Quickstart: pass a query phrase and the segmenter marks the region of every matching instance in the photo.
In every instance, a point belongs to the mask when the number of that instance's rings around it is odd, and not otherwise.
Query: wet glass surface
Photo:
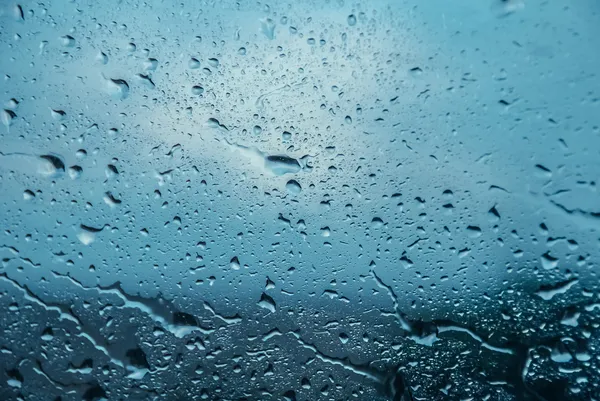
[[[595,1],[344,1],[240,2],[228,1],[0,1],[0,204],[2,227],[0,254],[0,400],[401,400],[600,400],[600,307],[598,269],[600,250],[600,51],[600,5]]]

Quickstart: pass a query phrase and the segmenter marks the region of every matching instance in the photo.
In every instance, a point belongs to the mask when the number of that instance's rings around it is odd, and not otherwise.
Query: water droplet
[[[291,140],[292,136],[291,132],[285,131],[282,133],[282,139],[283,141],[287,141]]]
[[[79,227],[79,232],[77,236],[81,243],[87,246],[94,242],[97,234],[101,232],[106,226],[101,227],[103,228],[97,228],[81,224]]]
[[[104,201],[109,207],[114,208],[118,206],[122,203],[122,201],[118,199],[117,200],[109,190],[108,192],[106,192],[103,198]]]
[[[57,121],[63,121],[66,117],[66,113],[62,110],[58,110],[50,109],[52,118]]]
[[[109,179],[116,177],[119,173],[117,167],[111,164],[108,164],[105,170],[105,176]]]
[[[76,42],[75,38],[69,35],[65,35],[61,37],[61,42],[62,46],[67,47],[74,47]]]
[[[554,257],[548,252],[544,253],[540,258],[542,266],[545,270],[555,269],[558,265],[558,263],[559,259]]]
[[[210,58],[209,60],[208,58],[208,63],[210,66],[215,68],[219,66],[219,60],[215,58]]]
[[[373,228],[378,229],[384,226],[384,224],[381,218],[377,217],[375,217],[372,219],[371,226]]]
[[[121,79],[104,78],[104,82],[106,91],[114,98],[122,100],[128,97],[129,91],[129,85],[125,80]]]
[[[347,18],[347,22],[349,26],[354,26],[356,23],[357,22],[356,17],[354,14],[349,14]]]
[[[95,240],[95,234],[91,232],[85,230],[81,230],[77,235],[78,240],[84,245],[86,246],[92,244]]]
[[[24,19],[24,14],[21,5],[16,4],[18,5],[14,5],[12,10],[13,12],[13,18],[18,21],[23,21]]]
[[[299,172],[301,169],[299,162],[295,159],[285,155],[275,155],[271,156],[267,156],[265,159],[265,169],[266,169],[275,175],[279,176],[287,174],[291,174]]]
[[[100,51],[96,56],[96,60],[100,63],[104,65],[106,65],[108,62],[108,56],[104,53]]]
[[[284,400],[287,401],[297,401],[297,399],[295,391],[291,390],[287,390],[283,395]]]
[[[286,184],[286,188],[289,193],[292,194],[296,195],[300,193],[302,189],[300,184],[297,181],[293,180],[289,180]]]
[[[61,157],[56,155],[50,154],[39,156],[43,163],[41,163],[38,169],[38,172],[43,175],[50,177],[56,177],[60,175],[65,172],[65,165]]]
[[[81,175],[83,171],[83,169],[79,166],[75,165],[70,167],[69,168],[68,173],[71,179],[78,179]]]
[[[35,198],[35,193],[33,191],[29,190],[25,190],[23,194],[23,199],[26,200],[30,200],[34,198]]]
[[[471,238],[476,238],[480,237],[482,233],[480,228],[476,226],[468,226],[467,229],[468,236]]]
[[[240,264],[239,260],[237,256],[235,256],[231,259],[230,264],[231,269],[235,270],[239,270],[240,268]]]
[[[422,75],[423,73],[422,69],[419,67],[414,67],[409,70],[410,74],[414,77],[418,77]]]
[[[276,304],[273,298],[268,295],[264,293],[262,293],[260,301],[258,302],[258,306],[264,309],[266,309],[272,313],[276,313]]]
[[[261,31],[268,39],[273,40],[275,37],[274,31],[275,29],[275,23],[272,19],[268,18],[266,18],[261,20]]]
[[[204,89],[202,86],[198,85],[194,85],[191,90],[191,93],[194,95],[201,95],[204,93]]]
[[[154,58],[148,58],[144,63],[144,69],[147,71],[153,71],[157,69],[158,65],[158,60]]]
[[[199,60],[195,58],[191,58],[188,62],[188,67],[191,69],[196,69],[200,67],[200,62]]]
[[[524,8],[524,4],[522,0],[493,0],[491,8],[492,12],[496,17],[501,18],[506,17],[514,13],[519,11]]]
[[[12,110],[4,109],[2,112],[1,116],[1,120],[3,124],[7,129],[8,130],[13,123],[14,119],[16,119],[17,115]]]
[[[48,327],[43,332],[41,338],[44,341],[50,341],[54,338],[54,334],[52,328]]]
[[[155,88],[155,85],[149,75],[140,74],[136,74],[136,77],[138,81],[148,88],[153,89]]]
[[[11,98],[6,104],[9,110],[16,110],[19,104],[19,103],[15,98]]]

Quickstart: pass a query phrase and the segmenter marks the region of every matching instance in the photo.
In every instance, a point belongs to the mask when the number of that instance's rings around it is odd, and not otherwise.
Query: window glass
[[[597,400],[600,393],[600,310],[598,266],[600,259],[600,51],[600,5],[595,1],[488,0],[258,1],[125,0],[0,1],[0,400],[391,400]]]

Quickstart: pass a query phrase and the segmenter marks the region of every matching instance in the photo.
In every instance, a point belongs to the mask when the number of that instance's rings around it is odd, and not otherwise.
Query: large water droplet
[[[65,172],[65,165],[61,157],[57,155],[50,154],[38,156],[42,161],[39,166],[38,171],[40,174],[51,177],[55,177]]]
[[[122,100],[128,97],[129,91],[129,85],[125,80],[121,79],[104,78],[104,82],[105,90],[114,98]]]
[[[268,39],[273,40],[275,36],[274,32],[275,28],[275,23],[272,19],[268,18],[266,18],[261,20],[261,31]]]
[[[299,172],[301,169],[299,162],[295,159],[285,155],[275,155],[271,156],[267,156],[265,159],[265,167],[267,170],[275,175],[279,176],[287,174],[291,174]]]
[[[300,184],[297,181],[293,180],[289,180],[286,184],[286,188],[289,193],[296,195],[300,193],[302,189]]]

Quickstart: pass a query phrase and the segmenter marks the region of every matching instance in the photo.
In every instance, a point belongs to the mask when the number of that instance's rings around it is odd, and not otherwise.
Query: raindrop
[[[378,229],[384,226],[383,220],[382,219],[378,217],[374,217],[371,222],[371,227],[377,229]]]
[[[282,155],[276,155],[272,156],[267,156],[265,159],[265,168],[273,174],[277,176],[296,173],[301,170],[301,166],[297,160],[288,156]]]
[[[188,62],[188,67],[191,69],[196,69],[200,67],[200,62],[199,60],[195,58],[191,58]]]
[[[289,193],[292,194],[296,195],[300,193],[302,189],[300,184],[295,180],[289,180],[286,184],[286,188]]]
[[[260,301],[258,302],[258,306],[269,311],[269,312],[274,313],[276,312],[276,304],[272,297],[264,293],[262,293]]]
[[[261,20],[261,31],[268,39],[273,40],[275,37],[275,23],[272,19],[268,18],[266,18]]]
[[[67,47],[74,47],[76,42],[75,38],[69,35],[66,35],[61,37],[61,42],[62,46]]]
[[[124,100],[129,94],[129,85],[125,80],[121,79],[117,79],[107,78],[103,76],[106,91],[114,98]]]
[[[57,155],[50,154],[38,156],[45,162],[40,165],[38,172],[43,175],[51,177],[56,177],[61,174],[65,172],[65,165],[61,157]]]
[[[204,93],[204,89],[202,86],[198,85],[194,85],[191,90],[191,93],[194,95],[201,95]]]
[[[71,179],[77,179],[81,176],[83,169],[79,166],[76,165],[69,167],[68,173]]]
[[[11,110],[5,109],[2,111],[1,118],[2,122],[4,126],[8,129],[13,125],[13,121],[18,116]]]

